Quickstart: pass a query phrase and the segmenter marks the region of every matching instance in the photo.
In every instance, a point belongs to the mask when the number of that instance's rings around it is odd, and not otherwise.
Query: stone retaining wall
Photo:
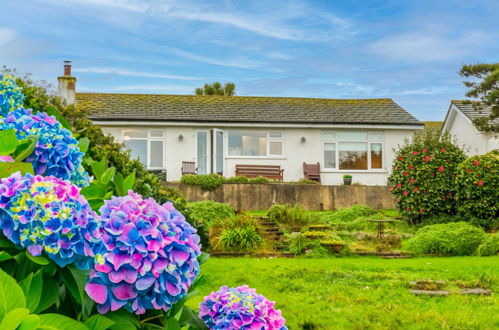
[[[297,184],[223,184],[214,191],[204,191],[198,186],[193,186],[176,183],[167,183],[166,186],[179,189],[186,197],[190,201],[212,200],[217,202],[228,203],[237,210],[264,210],[270,208],[273,203],[282,204],[299,204],[306,210],[331,210],[343,208],[358,204],[363,204],[375,208],[391,209],[395,207],[393,198],[387,186],[337,186]]]

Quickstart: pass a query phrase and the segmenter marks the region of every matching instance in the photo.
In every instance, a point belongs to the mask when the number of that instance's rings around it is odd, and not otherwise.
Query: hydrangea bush
[[[22,108],[9,112],[4,118],[0,118],[0,131],[11,129],[15,129],[16,133],[18,139],[37,138],[36,147],[32,154],[23,161],[32,163],[36,175],[54,176],[65,180],[69,180],[78,186],[82,187],[88,185],[89,181],[88,173],[82,168],[82,161],[84,153],[80,151],[77,140],[72,135],[70,131],[62,127],[60,123],[54,117],[42,112],[33,115],[31,111]]]
[[[466,158],[464,152],[453,143],[448,135],[440,136],[439,132],[427,131],[414,134],[412,141],[406,141],[404,145],[399,148],[392,166],[392,172],[389,178],[392,192],[395,198],[397,207],[404,217],[413,221],[417,221],[423,218],[440,213],[455,213],[455,201],[456,187],[454,181],[457,171],[457,165]]]
[[[285,325],[285,320],[281,315],[281,311],[274,308],[275,302],[270,301],[262,295],[256,293],[256,289],[252,289],[245,285],[234,288],[229,288],[223,285],[217,292],[213,292],[209,295],[205,297],[203,302],[199,306],[199,316],[211,330],[228,329],[250,329],[283,330],[288,329]]]
[[[143,314],[146,309],[161,309],[166,311],[176,302],[183,298],[199,272],[199,263],[197,258],[200,254],[199,237],[193,227],[186,222],[182,214],[176,210],[171,203],[158,204],[151,198],[145,200],[139,195],[130,191],[125,197],[114,197],[106,202],[100,209],[101,217],[102,251],[95,259],[95,263],[85,290],[91,298],[98,303],[98,310],[102,313],[116,310],[123,306],[128,310],[137,314]]]
[[[94,255],[92,249],[95,243],[99,242],[99,224],[97,214],[92,211],[87,201],[80,193],[79,188],[68,182],[54,177],[44,177],[36,175],[27,174],[23,177],[20,173],[16,173],[7,178],[0,179],[0,228],[5,236],[17,245],[26,248],[32,256],[40,256],[43,251],[61,267],[74,263],[79,267],[84,269],[89,267],[89,263]]]
[[[0,117],[4,117],[11,111],[22,108],[24,99],[21,88],[17,85],[13,76],[0,74]]]
[[[492,219],[499,218],[499,152],[495,151],[484,155],[480,155],[469,158],[461,163],[457,168],[457,174],[455,182],[457,190],[456,199],[457,206],[459,213],[467,218]]]

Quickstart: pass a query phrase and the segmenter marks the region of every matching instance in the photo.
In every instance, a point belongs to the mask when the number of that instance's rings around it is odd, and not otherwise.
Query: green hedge
[[[495,151],[487,154],[475,156],[467,159],[457,166],[456,186],[457,190],[456,197],[457,208],[459,213],[463,216],[469,218],[476,218],[491,221],[484,221],[486,225],[490,225],[493,219],[499,218],[499,152]]]
[[[487,237],[483,242],[478,248],[477,253],[480,256],[494,256],[498,254],[499,254],[499,233],[494,233],[496,234],[491,234],[487,236]]]
[[[484,230],[464,222],[456,222],[458,223],[439,224],[426,226],[419,229],[415,236],[407,242],[407,247],[411,250],[419,254],[459,255],[473,255],[486,237]]]

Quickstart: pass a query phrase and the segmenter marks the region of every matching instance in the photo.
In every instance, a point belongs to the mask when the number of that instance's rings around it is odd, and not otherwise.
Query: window
[[[264,131],[228,131],[228,155],[231,156],[259,157],[276,156],[282,156],[284,152],[283,149],[283,133],[279,131],[272,131],[268,132]]]
[[[164,130],[158,129],[128,129],[123,131],[123,139],[126,148],[130,149],[132,158],[137,159],[142,162],[147,169],[164,169],[164,154],[165,156],[164,148],[165,144],[164,137]]]
[[[323,132],[323,165],[325,169],[342,170],[358,170],[383,169],[383,133],[377,132],[344,131],[330,132]]]

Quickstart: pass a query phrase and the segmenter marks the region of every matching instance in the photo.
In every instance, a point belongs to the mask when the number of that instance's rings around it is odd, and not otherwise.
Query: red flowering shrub
[[[442,213],[455,214],[455,194],[456,190],[454,180],[457,165],[466,158],[464,152],[458,147],[452,143],[450,136],[446,135],[440,136],[438,132],[425,131],[414,134],[412,141],[407,140],[398,150],[392,168],[392,172],[389,178],[390,185],[398,208],[405,218],[414,222],[419,222],[422,218]]]
[[[458,212],[464,217],[488,220],[492,220],[499,217],[499,151],[494,151],[487,154],[472,157],[462,162],[457,168],[456,185],[457,190],[456,201]]]

